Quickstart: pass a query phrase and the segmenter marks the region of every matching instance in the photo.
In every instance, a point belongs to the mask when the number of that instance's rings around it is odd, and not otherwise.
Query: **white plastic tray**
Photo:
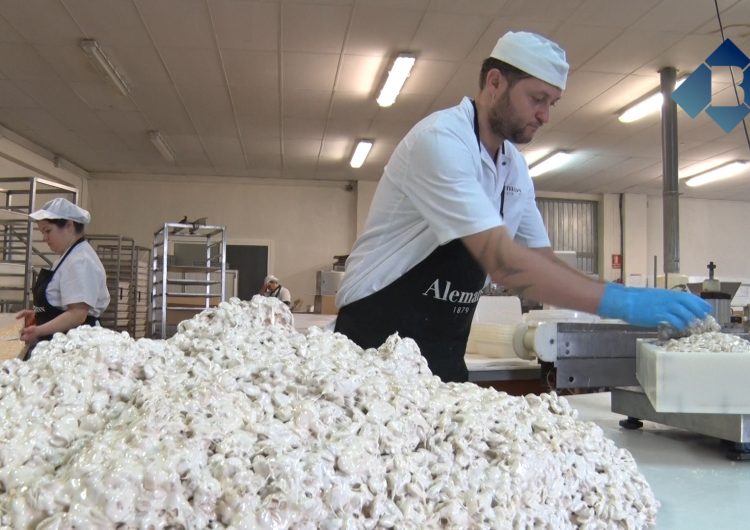
[[[636,376],[656,412],[724,414],[750,414],[750,393],[747,389],[748,375],[750,371],[750,353],[666,351],[650,340],[639,339],[637,344],[636,359]]]

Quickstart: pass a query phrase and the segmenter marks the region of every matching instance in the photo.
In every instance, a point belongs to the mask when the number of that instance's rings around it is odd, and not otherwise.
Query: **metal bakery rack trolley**
[[[126,331],[134,338],[145,337],[148,308],[148,290],[150,257],[151,249],[135,245],[133,238],[120,235],[109,235],[91,234],[86,238],[96,251],[106,271],[107,283],[110,294],[110,304],[100,318],[101,326],[118,331]]]
[[[175,333],[177,325],[183,320],[188,319],[207,308],[217,306],[225,297],[226,267],[226,230],[224,226],[213,226],[200,224],[196,223],[167,223],[155,233],[152,257],[151,318],[150,334],[151,338],[167,338]],[[191,263],[176,262],[174,249],[178,245],[192,245],[200,257]]]
[[[31,301],[31,290],[34,280],[35,268],[50,267],[57,257],[49,250],[28,214],[42,206],[49,200],[60,196],[78,204],[78,192],[76,188],[46,179],[31,177],[0,178],[0,237],[2,254],[0,260],[0,305],[3,311],[8,312],[30,307]]]

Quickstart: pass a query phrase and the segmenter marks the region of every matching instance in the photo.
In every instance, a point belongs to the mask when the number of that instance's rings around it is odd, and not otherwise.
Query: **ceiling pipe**
[[[665,275],[680,272],[679,221],[678,159],[677,116],[676,104],[671,95],[675,87],[676,77],[676,71],[674,67],[665,67],[659,71],[661,82],[661,91],[663,95],[663,103],[661,116],[663,177],[663,236],[664,252],[663,267]],[[665,276],[665,287],[669,286]]]

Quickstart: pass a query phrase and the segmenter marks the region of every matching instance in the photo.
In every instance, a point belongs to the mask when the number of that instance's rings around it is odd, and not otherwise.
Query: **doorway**
[[[269,247],[266,245],[228,245],[226,247],[226,267],[229,269],[234,269],[238,271],[237,297],[243,300],[250,300],[254,295],[258,293],[268,272],[269,256]]]

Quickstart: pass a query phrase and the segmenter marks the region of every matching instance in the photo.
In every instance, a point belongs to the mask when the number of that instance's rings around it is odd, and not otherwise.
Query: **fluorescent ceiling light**
[[[168,145],[159,131],[149,131],[148,133],[149,139],[165,160],[171,162],[175,162],[175,155],[173,151],[169,145]]]
[[[542,158],[537,162],[530,166],[530,176],[535,177],[547,172],[557,169],[569,162],[569,161],[573,156],[570,152],[564,151],[556,151]]]
[[[116,67],[107,54],[103,50],[95,39],[82,39],[80,42],[80,47],[86,54],[97,68],[101,72],[108,77],[122,95],[128,96],[130,92],[129,87],[122,74]]]
[[[360,140],[357,145],[355,149],[351,159],[350,164],[352,168],[360,168],[363,164],[369,153],[373,145],[373,140]]]
[[[415,61],[415,56],[407,54],[399,54],[389,71],[387,79],[382,88],[376,101],[382,107],[389,107],[394,103],[411,71]]]
[[[695,187],[700,186],[729,178],[745,171],[747,168],[748,160],[734,160],[736,161],[731,161],[696,175],[687,180],[686,184],[691,187]]]
[[[624,123],[630,123],[641,119],[660,110],[663,102],[663,94],[658,91],[630,105],[620,112],[618,120]],[[683,77],[677,80],[675,84],[675,89],[681,85],[687,77]]]

